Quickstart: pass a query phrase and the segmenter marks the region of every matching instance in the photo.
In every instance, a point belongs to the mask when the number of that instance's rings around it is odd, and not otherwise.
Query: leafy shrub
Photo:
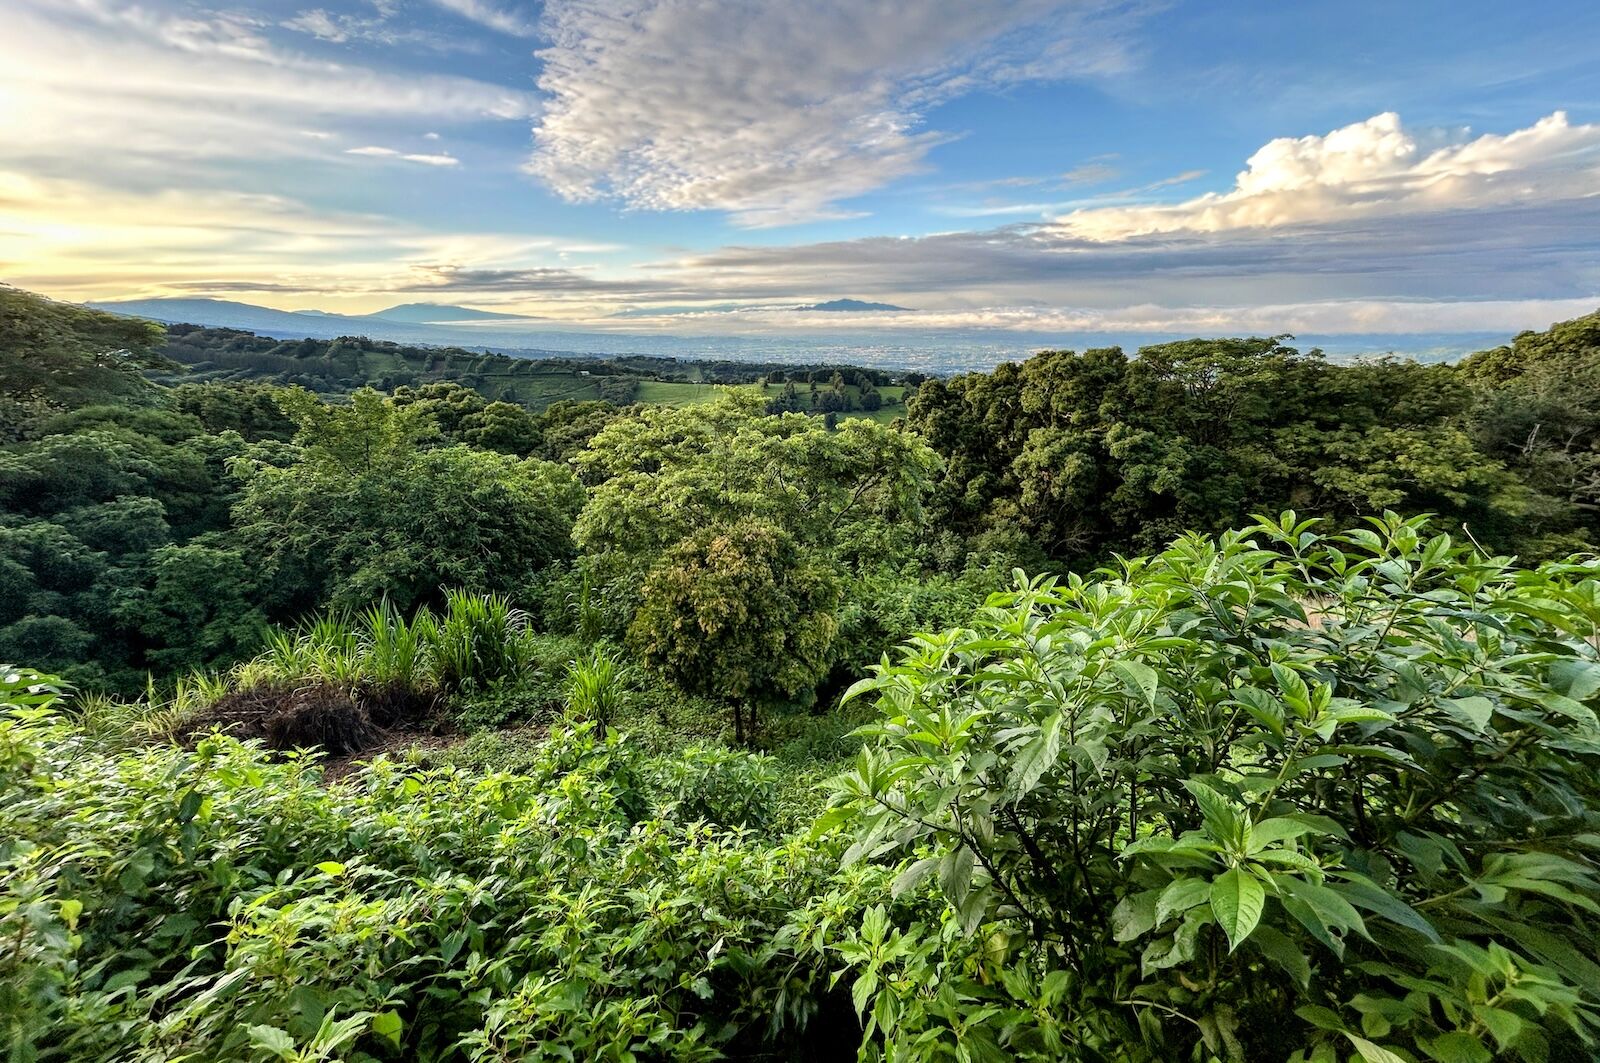
[[[771,821],[776,805],[779,777],[771,756],[724,748],[694,745],[675,755],[658,759],[653,768],[655,788],[662,794],[662,813],[686,823],[704,822],[726,827],[762,828]]]
[[[227,738],[206,738],[192,751],[162,745],[116,761],[96,753],[44,704],[53,696],[40,679],[20,677],[0,691],[10,706],[33,704],[0,717],[0,980],[0,1031],[17,1058],[44,1060],[301,1059],[713,1058],[737,1044],[755,1045],[769,1023],[792,1026],[811,1012],[813,972],[773,960],[772,946],[795,899],[814,893],[837,857],[817,846],[769,847],[747,838],[650,821],[635,825],[638,792],[619,736],[598,740],[589,725],[555,733],[524,766],[525,777],[411,769],[386,761],[341,787],[325,787],[310,760],[267,761],[258,750]]]
[[[1600,561],[1574,561],[1523,572],[1389,514],[1369,528],[1331,535],[1288,515],[1218,539],[1187,535],[1162,554],[1081,579],[1020,581],[1015,591],[994,597],[973,627],[918,637],[853,693],[876,693],[883,715],[821,826],[845,826],[853,840],[847,859],[891,862],[895,896],[937,898],[941,911],[878,905],[837,950],[853,973],[856,1004],[892,1059],[935,1059],[977,1043],[990,1058],[1265,1059],[1384,1061],[1593,1058],[1600,1033],[1600,880],[1594,859],[1600,847]]]
[[[513,725],[549,724],[563,715],[568,692],[567,675],[571,661],[583,651],[575,638],[525,632],[519,650],[524,658],[523,671],[517,676],[484,686],[476,685],[457,693],[451,702],[455,723],[470,732]]]

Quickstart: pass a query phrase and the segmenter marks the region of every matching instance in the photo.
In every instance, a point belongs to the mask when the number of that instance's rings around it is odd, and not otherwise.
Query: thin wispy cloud
[[[387,147],[370,145],[347,149],[346,154],[366,157],[387,158],[424,165],[446,167],[458,166],[461,160],[448,154],[440,153],[408,153]]]
[[[482,0],[431,0],[435,5],[471,21],[501,33],[519,37],[534,37],[538,32],[536,19],[525,8],[532,5],[520,5]]]

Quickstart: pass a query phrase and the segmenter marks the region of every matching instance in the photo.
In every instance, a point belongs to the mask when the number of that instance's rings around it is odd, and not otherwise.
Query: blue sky
[[[1516,330],[1594,309],[1600,296],[1600,6],[1592,3],[1237,3],[1020,0],[307,0],[243,3],[172,0],[0,0],[0,279],[69,299],[168,296],[232,298],[277,307],[363,312],[398,302],[436,301],[502,309],[585,326],[748,333],[830,327],[830,317],[789,308],[845,295],[911,307],[915,314],[850,315],[850,327],[1334,332]]]

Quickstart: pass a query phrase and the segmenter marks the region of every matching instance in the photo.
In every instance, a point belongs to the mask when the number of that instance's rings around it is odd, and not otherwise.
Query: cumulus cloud
[[[909,5],[893,0],[823,0],[802,5],[783,0],[550,0],[540,26],[550,45],[538,53],[543,66],[538,85],[547,96],[528,169],[569,201],[614,198],[631,207],[655,210],[715,209],[729,212],[740,225],[760,227],[849,214],[838,204],[923,168],[928,151],[954,134],[922,127],[925,109],[963,93],[1029,80],[1104,73],[1129,65],[1124,28],[1142,14],[1141,6],[1107,0],[931,0]]]
[[[1091,240],[1112,241],[1156,233],[1211,232],[1311,223],[1344,222],[1354,218],[1500,206],[1570,198],[1591,193],[1600,177],[1600,124],[1573,125],[1560,110],[1526,128],[1502,135],[1407,130],[1397,113],[1387,112],[1324,134],[1273,139],[1249,158],[1229,192],[1204,194],[1176,204],[1079,209],[1057,219],[1064,232]]]

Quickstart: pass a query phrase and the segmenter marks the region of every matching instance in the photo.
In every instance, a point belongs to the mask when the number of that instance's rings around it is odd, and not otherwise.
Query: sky
[[[267,0],[0,0],[0,280],[63,299],[220,298],[279,308],[364,313],[405,301],[461,304],[594,328],[740,334],[825,329],[1317,333],[1517,331],[1596,310],[1600,296],[1600,5],[1590,0],[1306,3],[1277,0]],[[841,315],[800,308],[843,297],[906,308]]]

